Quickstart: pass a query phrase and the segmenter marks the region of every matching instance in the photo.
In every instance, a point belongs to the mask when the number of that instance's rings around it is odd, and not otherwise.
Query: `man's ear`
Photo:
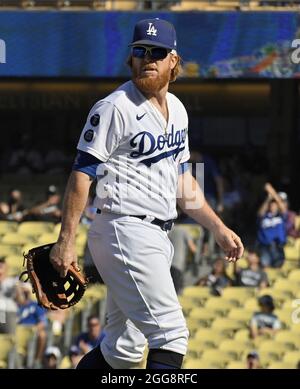
[[[179,60],[179,57],[176,55],[171,55],[171,70],[173,70],[176,66]]]

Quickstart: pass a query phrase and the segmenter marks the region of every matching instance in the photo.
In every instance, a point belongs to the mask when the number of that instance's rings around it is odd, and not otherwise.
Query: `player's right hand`
[[[214,231],[215,240],[225,253],[226,255],[225,259],[230,262],[234,262],[238,260],[238,259],[242,257],[244,251],[244,247],[242,242],[239,236],[230,229],[224,225],[223,225]]]
[[[77,261],[77,256],[74,244],[70,244],[65,242],[57,242],[52,248],[50,252],[50,260],[55,270],[59,273],[62,278],[66,277],[69,268],[72,263],[76,269],[79,269]]]

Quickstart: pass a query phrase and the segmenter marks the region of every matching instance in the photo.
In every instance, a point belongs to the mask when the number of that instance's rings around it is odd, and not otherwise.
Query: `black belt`
[[[150,222],[150,223],[158,226],[164,231],[170,231],[172,228],[174,223],[174,219],[171,219],[166,221],[156,218],[155,219]],[[148,217],[145,215],[125,215],[128,216],[138,218],[142,220],[143,220]],[[96,210],[97,214],[101,214],[102,211],[99,209]],[[125,216],[124,214],[123,216]]]

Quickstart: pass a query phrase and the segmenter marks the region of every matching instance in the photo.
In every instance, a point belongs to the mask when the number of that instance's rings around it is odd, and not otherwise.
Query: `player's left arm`
[[[226,259],[229,261],[235,261],[242,256],[244,249],[243,245],[239,236],[225,225],[208,204],[201,189],[189,170],[187,170],[178,175],[178,189],[177,200],[178,204],[183,211],[204,227],[212,231],[218,244],[226,254]]]

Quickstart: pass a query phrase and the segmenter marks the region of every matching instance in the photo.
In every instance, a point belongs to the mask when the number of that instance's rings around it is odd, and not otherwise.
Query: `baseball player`
[[[79,369],[132,368],[139,366],[147,341],[149,349],[147,369],[180,369],[187,349],[188,330],[175,290],[170,273],[173,250],[168,234],[176,217],[176,200],[182,209],[199,223],[213,232],[217,242],[224,251],[229,262],[237,260],[243,254],[243,246],[239,237],[226,227],[205,201],[200,188],[188,169],[189,151],[187,131],[188,119],[184,106],[174,95],[168,92],[169,83],[175,80],[178,74],[180,58],[177,53],[176,33],[172,23],[159,19],[140,20],[135,26],[128,63],[132,71],[132,78],[108,96],[95,104],[89,114],[78,144],[78,153],[67,186],[64,201],[61,232],[50,256],[53,265],[63,278],[71,262],[78,266],[75,251],[76,229],[86,203],[91,182],[97,177],[96,200],[97,214],[89,230],[88,245],[96,267],[107,286],[107,324],[105,328],[105,336],[100,345],[85,355],[78,365]]]

